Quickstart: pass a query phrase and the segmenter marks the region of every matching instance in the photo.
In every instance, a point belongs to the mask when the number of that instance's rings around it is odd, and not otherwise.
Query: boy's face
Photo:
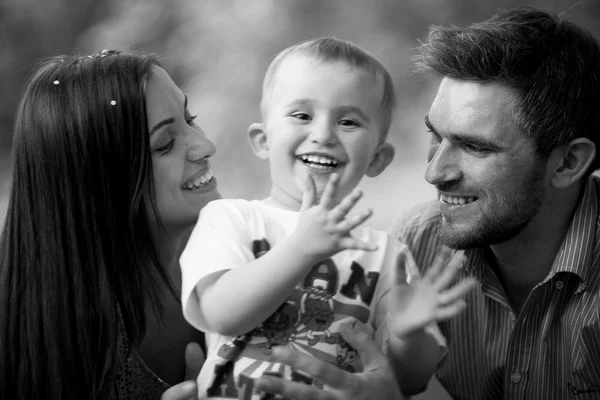
[[[281,64],[273,79],[271,87],[265,95],[263,123],[251,125],[249,132],[258,157],[269,160],[272,183],[271,198],[282,206],[294,209],[299,209],[305,185],[303,178],[307,172],[314,179],[319,197],[333,172],[340,174],[338,201],[357,186],[363,175],[376,176],[391,162],[394,152],[392,146],[383,141],[384,111],[381,105],[383,85],[367,72],[354,68],[343,63],[325,63],[306,56],[292,56]]]

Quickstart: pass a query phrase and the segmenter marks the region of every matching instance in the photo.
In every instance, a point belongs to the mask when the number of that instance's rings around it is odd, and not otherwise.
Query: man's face
[[[428,157],[429,164],[425,176],[426,180],[437,188],[442,221],[440,234],[445,243],[454,248],[469,248],[500,243],[511,239],[526,229],[541,207],[546,190],[545,183],[546,159],[536,154],[534,143],[528,139],[512,117],[511,109],[515,94],[509,89],[496,83],[473,83],[443,78],[425,123],[432,133]]]

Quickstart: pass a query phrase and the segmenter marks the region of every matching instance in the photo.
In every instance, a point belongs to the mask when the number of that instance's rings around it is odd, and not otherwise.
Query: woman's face
[[[195,224],[200,210],[209,202],[220,197],[217,187],[217,183],[210,168],[209,159],[215,152],[215,146],[194,121],[195,116],[190,113],[187,107],[187,99],[163,68],[154,66],[150,73],[145,92],[154,177],[155,193],[158,211],[164,225],[167,229],[188,227]]]

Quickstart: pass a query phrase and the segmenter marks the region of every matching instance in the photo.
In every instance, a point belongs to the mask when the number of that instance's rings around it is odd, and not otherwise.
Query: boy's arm
[[[437,369],[437,365],[445,352],[445,341],[437,327],[436,322],[451,318],[459,314],[467,306],[462,297],[473,288],[475,281],[470,277],[462,280],[455,284],[451,284],[462,265],[462,258],[456,257],[448,262],[449,254],[447,250],[441,252],[423,277],[407,283],[405,271],[407,266],[414,263],[409,253],[401,253],[396,264],[396,277],[390,289],[389,308],[387,321],[389,337],[387,343],[387,351],[388,359],[393,367],[402,391],[408,395],[422,391]]]
[[[442,344],[437,336],[427,329],[420,329],[400,338],[394,335],[390,335],[387,344],[387,357],[394,372],[404,395],[410,396],[422,392],[431,378],[436,372],[438,363],[445,354],[446,348]]]
[[[344,249],[374,250],[373,246],[350,237],[350,231],[363,223],[371,214],[370,210],[353,217],[345,218],[363,194],[359,191],[354,191],[337,204],[334,199],[337,191],[338,176],[333,174],[324,191],[320,203],[315,205],[316,192],[312,178],[307,178],[307,189],[304,194],[298,226],[291,236],[275,246],[260,258],[228,270],[217,272],[206,277],[196,285],[195,291],[199,305],[199,311],[208,331],[218,332],[230,336],[236,336],[250,331],[272,314],[285,300],[295,286],[315,264]]]

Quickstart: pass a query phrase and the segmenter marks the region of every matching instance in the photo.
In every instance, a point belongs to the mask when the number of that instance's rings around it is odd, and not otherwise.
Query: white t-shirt
[[[394,277],[394,268],[399,260],[406,260],[402,267],[409,281],[419,273],[406,246],[382,231],[360,227],[352,231],[353,236],[365,242],[377,244],[377,251],[345,250],[315,265],[305,279],[297,285],[284,304],[270,317],[250,333],[241,353],[236,359],[233,374],[225,373],[212,391],[210,398],[232,399],[239,397],[238,390],[243,391],[243,399],[258,399],[258,395],[252,391],[253,381],[267,370],[291,379],[304,379],[295,375],[284,366],[266,361],[272,345],[285,345],[333,364],[350,371],[360,371],[362,367],[355,351],[344,342],[338,332],[340,324],[357,320],[373,328],[375,337],[383,347],[387,330],[383,329],[387,308],[387,301],[382,301]],[[188,322],[198,329],[206,332],[207,359],[198,378],[199,394],[202,399],[215,378],[215,367],[224,364],[225,357],[235,349],[233,338],[209,332],[201,316],[195,288],[204,277],[216,272],[234,268],[252,261],[289,236],[297,225],[299,213],[274,207],[255,200],[224,199],[211,202],[205,207],[181,257],[183,313]],[[269,285],[269,276],[257,276],[265,285]],[[244,291],[243,286],[231,292]],[[407,253],[405,257],[398,257],[402,253]]]

